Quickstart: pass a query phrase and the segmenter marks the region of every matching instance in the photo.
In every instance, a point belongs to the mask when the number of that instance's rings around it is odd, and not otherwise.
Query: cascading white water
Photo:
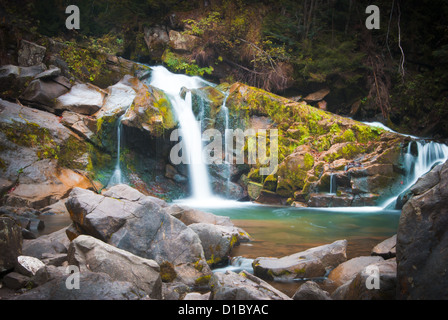
[[[330,190],[329,194],[331,195],[335,195],[337,190],[336,177],[334,174],[331,174],[330,177]]]
[[[201,127],[196,120],[192,107],[192,99],[191,92],[186,92],[184,99],[181,96],[182,88],[191,89],[197,89],[211,84],[200,78],[171,73],[165,68],[161,66],[156,66],[151,68],[152,69],[150,85],[164,91],[169,99],[178,120],[184,147],[183,152],[185,152],[189,163],[190,182],[192,191],[192,198],[195,200],[208,200],[212,197],[212,193],[207,168],[203,158],[203,151]]]
[[[402,191],[406,190],[416,183],[419,178],[430,171],[435,164],[442,163],[448,160],[448,146],[444,144],[438,143],[432,141],[428,142],[422,141],[414,141],[409,143],[406,154],[404,156],[404,164],[406,172],[406,180],[404,185]],[[391,197],[383,205],[384,208],[394,205],[399,195]],[[413,155],[412,146],[415,142],[416,148],[416,155]]]
[[[109,181],[108,186],[110,187],[122,183],[122,174],[120,162],[121,148],[121,138],[122,124],[122,120],[124,115],[123,115],[118,119],[117,130],[117,158],[115,168],[112,176]]]
[[[227,186],[226,185],[227,192],[227,196],[229,196],[230,190],[230,184],[231,168],[231,164],[229,160],[228,140],[229,136],[229,110],[226,105],[227,100],[228,96],[228,93],[225,93],[225,95],[221,109],[224,114],[224,125],[225,129],[224,138],[224,142],[225,158],[227,181],[226,180]]]

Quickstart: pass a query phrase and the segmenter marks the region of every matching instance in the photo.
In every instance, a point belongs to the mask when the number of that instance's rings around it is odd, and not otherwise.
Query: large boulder
[[[357,257],[344,262],[331,271],[327,278],[334,286],[338,287],[351,280],[361,271],[366,267],[371,264],[377,263],[383,261],[383,257],[376,257],[364,256],[362,257]]]
[[[87,190],[75,188],[66,203],[67,208],[76,228],[80,233],[93,236],[105,242],[144,258],[155,260],[161,267],[162,279],[173,281],[177,279],[185,283],[194,284],[197,279],[206,276],[211,272],[205,260],[200,240],[196,233],[180,221],[165,212],[163,208],[150,197],[146,197],[141,194],[136,198],[127,197],[117,198],[108,197],[107,193],[99,195]],[[109,193],[114,194],[117,187],[129,189],[129,193],[122,193],[135,195],[139,192],[128,186],[121,185],[110,188]]]
[[[333,300],[394,300],[396,295],[397,273],[397,264],[395,259],[389,259],[365,267],[362,271],[358,272],[354,278],[336,289],[331,296]],[[377,283],[379,287],[375,288],[375,280]],[[372,287],[368,286],[368,283],[373,286]]]
[[[211,292],[210,300],[292,300],[288,296],[273,287],[264,281],[245,271],[243,271],[238,274],[231,271],[226,271],[225,273],[215,272],[211,278],[210,282]]]
[[[317,283],[313,281],[308,281],[303,284],[300,287],[294,294],[292,298],[294,299],[292,300],[331,300],[329,293],[321,289]]]
[[[23,92],[27,86],[28,86],[35,76],[46,70],[46,66],[43,64],[27,67],[23,67],[11,65],[0,66],[0,97],[10,99],[17,99]]]
[[[448,196],[448,162],[437,166],[429,173],[420,179],[412,189],[413,197],[404,205],[400,218],[397,235],[396,253],[398,266],[397,274],[398,280],[398,288],[397,293],[399,299],[448,299],[448,280],[446,273],[448,262],[448,208],[447,204]]]
[[[198,37],[191,35],[182,33],[174,30],[170,30],[169,35],[169,44],[172,49],[176,51],[183,52],[190,52],[198,45],[199,39]]]
[[[239,243],[238,237],[239,233],[238,229],[234,227],[229,227],[216,225],[205,223],[195,223],[188,226],[199,236],[204,252],[205,258],[210,266],[214,266],[227,263],[232,248]]]
[[[46,52],[46,48],[35,43],[22,39],[20,48],[18,52],[18,62],[20,66],[27,67],[37,65],[42,63]]]
[[[174,217],[178,219],[183,222],[186,226],[196,223],[206,223],[216,225],[227,226],[232,227],[233,223],[231,222],[229,217],[222,216],[218,216],[211,213],[202,211],[183,205],[176,205],[176,204],[167,208],[166,211]]]
[[[155,261],[138,257],[126,251],[116,248],[90,236],[81,235],[71,242],[68,254],[68,261],[69,265],[75,265],[80,268],[80,272],[89,271],[106,273],[113,279],[117,281],[125,281],[130,282],[140,289],[146,292],[149,297],[155,299],[161,299],[162,295],[162,284],[159,265]]]
[[[12,299],[16,300],[138,300],[146,297],[146,293],[130,282],[122,281],[116,281],[108,275],[104,273],[95,273],[86,271],[79,273],[79,289],[70,289],[66,286],[72,279],[73,275],[66,274],[57,276],[51,280],[23,294]]]
[[[60,76],[55,78],[49,77],[41,78],[33,80],[29,85],[24,91],[20,97],[20,99],[24,104],[36,107],[51,112],[55,112],[55,107],[56,99],[61,96],[65,94],[70,90],[71,86],[70,82],[64,77]],[[35,76],[39,78],[39,75]],[[43,73],[39,74],[42,75]]]
[[[105,92],[99,88],[93,85],[89,84],[78,84],[73,86],[69,92],[57,98],[55,109],[58,110],[67,110],[86,115],[92,115],[101,109],[105,96]]]
[[[94,188],[90,179],[80,172],[73,170],[86,168],[88,164],[83,157],[87,155],[87,144],[77,136],[69,129],[59,122],[59,118],[53,114],[0,100],[0,140],[2,172],[3,179],[14,183],[8,190],[4,200],[6,204],[11,206],[32,207],[38,209],[52,204],[66,196],[73,187]]]
[[[127,109],[122,121],[123,125],[129,127],[136,128],[154,137],[158,137],[162,136],[165,130],[175,129],[177,121],[169,99],[163,91],[134,79],[132,82],[133,87],[136,92],[135,98],[133,102]]]
[[[14,268],[17,262],[17,258],[22,254],[22,235],[21,228],[16,222],[16,221],[9,217],[0,217],[0,273]]]
[[[270,280],[287,280],[320,277],[324,276],[328,271],[336,267],[347,260],[346,252],[347,244],[347,240],[338,240],[333,243],[309,249],[308,250],[280,258],[266,257],[261,257],[254,260],[253,264],[254,274],[262,278]]]
[[[34,257],[38,259],[44,259],[46,254],[51,254],[55,255],[60,254],[66,254],[69,246],[70,242],[66,234],[66,228],[62,228],[62,229],[52,233],[38,237],[37,239],[27,240],[23,240],[23,254],[29,256]]]

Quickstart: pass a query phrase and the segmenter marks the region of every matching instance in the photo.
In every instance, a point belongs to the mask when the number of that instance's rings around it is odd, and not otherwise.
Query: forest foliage
[[[13,2],[0,0],[0,10],[31,30],[47,36],[84,42],[87,46],[132,59],[149,63],[160,62],[162,57],[150,57],[144,40],[143,29],[158,26],[197,36],[201,39],[201,46],[186,61],[167,52],[174,71],[218,77],[220,81],[238,81],[286,95],[303,95],[324,88],[329,88],[331,93],[326,99],[330,111],[363,119],[376,119],[386,121],[390,126],[410,131],[417,130],[435,135],[448,136],[448,127],[441,119],[448,117],[447,95],[448,39],[448,2],[441,0],[379,0],[374,2],[366,0],[267,0],[261,1],[245,0],[124,0],[72,0],[20,0]],[[70,3],[79,6],[81,13],[81,29],[75,32],[65,29],[65,9]],[[365,26],[366,15],[365,8],[373,3],[381,9],[381,26],[379,30],[368,30]]]

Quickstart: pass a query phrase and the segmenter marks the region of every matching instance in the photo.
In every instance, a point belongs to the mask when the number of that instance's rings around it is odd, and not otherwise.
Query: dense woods
[[[179,71],[200,74],[221,81],[239,81],[285,95],[306,95],[324,88],[331,90],[326,100],[330,111],[364,120],[380,120],[397,129],[438,137],[447,137],[448,128],[442,119],[446,118],[448,36],[447,25],[448,4],[444,1],[355,1],[351,0],[261,1],[114,1],[110,0],[72,1],[81,10],[81,29],[74,32],[64,29],[66,1],[18,1],[8,7],[5,0],[1,2],[2,11],[6,13],[4,19],[16,19],[18,27],[49,36],[58,36],[67,41],[73,40],[145,63],[159,63],[163,60]],[[172,29],[201,38],[200,45],[180,60],[169,53],[162,56],[166,48],[150,51],[145,43],[145,36],[156,27],[166,30]],[[365,8],[370,4],[378,5],[381,13],[381,26],[379,30],[368,30],[365,26],[366,15]]]

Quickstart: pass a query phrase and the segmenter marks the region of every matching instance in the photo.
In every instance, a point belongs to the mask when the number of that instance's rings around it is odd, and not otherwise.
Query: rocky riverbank
[[[448,176],[447,162],[438,166],[419,180],[411,190],[412,195],[404,207],[397,235],[387,239],[373,248],[370,256],[356,257],[347,261],[347,242],[342,240],[284,257],[258,257],[252,264],[253,272],[212,272],[213,267],[225,265],[233,247],[251,239],[247,233],[236,227],[228,218],[174,204],[169,204],[160,199],[145,195],[126,185],[117,185],[99,194],[75,187],[64,204],[73,223],[68,228],[34,239],[24,239],[31,223],[25,219],[24,210],[1,216],[0,242],[3,298],[16,299],[110,299],[221,300],[259,299],[268,300],[352,300],[435,299],[444,298],[444,272],[436,267],[446,265],[444,238],[446,229],[443,224],[446,219],[443,192]],[[304,282],[291,297],[281,292],[265,281],[282,281],[300,278]],[[69,290],[66,286],[69,266],[75,266],[80,272],[80,290]],[[438,236],[431,242],[426,235],[438,229]],[[424,246],[423,250],[414,250],[415,245]],[[431,272],[415,273],[419,270],[431,270]],[[2,207],[2,212],[9,211],[9,207]],[[437,209],[426,210],[428,205]]]

